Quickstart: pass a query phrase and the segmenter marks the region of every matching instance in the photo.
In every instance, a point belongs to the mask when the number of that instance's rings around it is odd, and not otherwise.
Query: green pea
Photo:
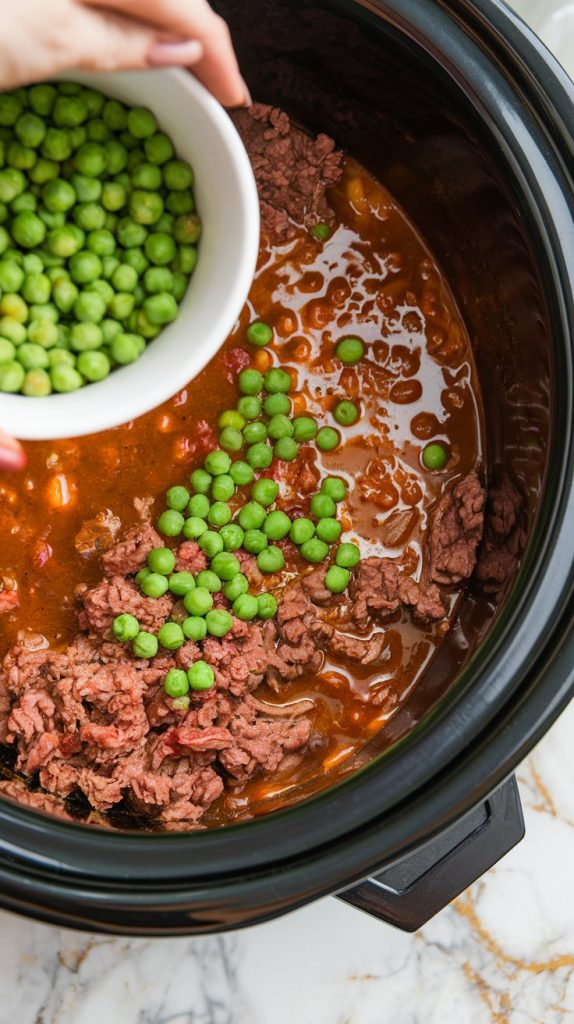
[[[149,575],[141,582],[141,590],[146,596],[157,599],[163,596],[168,591],[168,581],[164,575],[151,571]]]
[[[76,202],[76,193],[72,185],[66,180],[60,178],[56,178],[47,182],[42,191],[42,199],[47,209],[52,212],[57,213],[64,213],[73,207]]]
[[[86,242],[88,251],[93,252],[101,258],[112,256],[116,249],[116,244],[114,236],[109,230],[103,228],[93,230],[88,234]],[[130,289],[120,289],[124,291]]]
[[[166,187],[173,191],[184,191],[190,188],[193,183],[193,172],[191,167],[186,163],[180,160],[172,160],[163,166],[163,180]]]
[[[335,502],[341,502],[347,497],[347,488],[345,482],[341,479],[337,477],[330,477],[324,478],[321,484],[321,493],[327,494]]]
[[[284,556],[282,550],[278,547],[274,545],[270,545],[258,554],[257,559],[257,564],[260,571],[265,574],[273,574],[278,572],[283,569],[285,562]]]
[[[348,569],[334,565],[329,568],[325,577],[325,584],[328,590],[336,594],[342,593],[348,586],[350,579],[350,573]]]
[[[42,273],[27,273],[22,288],[22,294],[25,301],[31,304],[40,304],[49,302],[51,294],[51,283],[48,277]]]
[[[112,625],[112,631],[115,638],[121,642],[126,642],[135,639],[140,631],[140,626],[136,617],[128,613],[124,613],[116,617]]]
[[[112,275],[111,282],[113,286],[117,291],[124,292],[133,292],[138,282],[138,275],[135,269],[129,265],[120,263]]]
[[[75,163],[78,171],[87,177],[100,178],[107,167],[107,154],[105,149],[101,144],[93,142],[87,142],[76,151],[75,158]]]
[[[183,214],[176,218],[173,228],[173,234],[176,242],[182,245],[193,245],[200,239],[202,228],[201,219],[194,213],[188,214]]]
[[[178,247],[177,254],[173,264],[173,269],[188,276],[194,272],[197,263],[198,255],[196,247],[183,245]]]
[[[228,612],[221,609],[214,609],[206,613],[206,622],[208,634],[219,637],[226,635],[233,626],[233,616]]]
[[[123,262],[133,268],[139,276],[143,275],[148,271],[149,263],[142,249],[136,247],[124,251],[123,256]],[[163,274],[166,268],[150,268]],[[171,270],[166,272],[171,275]],[[157,290],[169,290],[163,288]]]
[[[145,242],[146,246],[149,240],[147,230],[144,225],[135,223],[131,217],[124,216],[119,221],[117,225],[117,239],[120,245],[127,249],[142,246]],[[148,255],[146,250],[146,256]]]
[[[290,538],[295,544],[300,545],[310,540],[315,535],[315,524],[308,518],[301,517],[293,521],[289,533]]]
[[[270,540],[279,540],[287,536],[291,528],[291,521],[287,515],[280,510],[274,510],[267,516],[263,525],[263,531]]]
[[[422,455],[422,461],[425,468],[431,470],[439,470],[443,469],[447,462],[448,458],[447,452],[441,444],[437,443],[430,443],[424,449]]]
[[[204,616],[213,606],[213,598],[211,592],[205,587],[197,587],[189,592],[183,597],[183,603],[186,610],[192,615],[197,615]]]
[[[252,482],[254,478],[254,472],[251,466],[247,463],[243,461],[237,461],[232,464],[229,470],[229,474],[232,478],[236,486],[244,486]]]
[[[101,181],[78,173],[72,174],[71,182],[76,194],[78,202],[83,203],[96,203],[101,197],[103,187]]]
[[[283,437],[277,441],[274,447],[274,453],[276,458],[283,461],[293,461],[297,456],[299,447],[294,438],[288,437]]]
[[[258,395],[263,388],[264,380],[263,375],[257,370],[248,368],[240,372],[238,376],[238,386],[241,393],[245,395]]]
[[[34,320],[28,327],[28,338],[31,343],[37,344],[47,349],[54,347],[58,343],[59,337],[59,333],[57,325],[46,320]]]
[[[227,427],[231,427],[237,431],[241,431],[245,425],[245,418],[237,410],[226,410],[218,417],[218,427],[222,429]]]
[[[164,687],[166,694],[172,698],[177,699],[185,696],[189,691],[189,682],[187,674],[184,670],[174,668],[167,671],[164,681]]]
[[[116,176],[124,171],[127,166],[128,160],[128,152],[125,146],[113,138],[106,141],[104,146],[107,158],[107,174],[110,176]]]
[[[37,161],[38,157],[36,151],[30,147],[26,147],[19,143],[13,140],[8,146],[6,157],[8,164],[15,168],[26,171],[31,169]]]
[[[73,367],[62,363],[62,364],[53,365],[50,372],[51,381],[54,390],[60,393],[69,393],[77,390],[83,385],[83,379],[79,372]]]
[[[223,474],[215,478],[212,487],[212,496],[217,501],[228,501],[235,493],[236,487],[232,477],[228,474]]]
[[[141,587],[141,583],[151,574],[151,570],[145,566],[136,574],[135,579],[136,584]]]
[[[20,345],[25,341],[27,334],[26,328],[23,323],[8,316],[2,316],[0,319],[0,336],[4,337],[11,341],[16,345]]]
[[[357,420],[359,416],[359,412],[356,406],[351,401],[343,400],[336,405],[333,415],[336,421],[343,426],[349,426],[354,424]]]
[[[85,240],[85,233],[75,225],[67,225],[64,227],[55,227],[49,233],[46,240],[46,245],[50,253],[61,258],[67,259],[76,255],[79,255]]]
[[[22,286],[24,279],[24,272],[18,264],[7,260],[2,260],[0,263],[0,288],[2,292],[17,292]]]
[[[215,449],[207,455],[204,461],[205,470],[215,476],[229,473],[231,465],[231,460],[228,454],[222,450]]]
[[[141,189],[147,191],[156,191],[161,187],[162,181],[162,173],[159,167],[144,161],[134,168],[131,174],[131,184],[135,190]]]
[[[158,640],[154,635],[144,631],[140,632],[133,642],[132,647],[133,654],[137,657],[146,659],[150,659],[156,656],[158,649]]]
[[[255,444],[264,441],[267,436],[267,426],[261,421],[252,421],[254,422],[247,423],[243,429],[242,436],[242,441],[244,440],[246,444]]]
[[[250,501],[241,508],[238,515],[238,520],[240,525],[244,530],[259,529],[263,524],[266,518],[267,513],[264,507],[256,501]]]
[[[316,534],[318,538],[330,544],[336,542],[340,537],[342,530],[341,524],[334,518],[330,517],[320,518],[316,527]]]
[[[103,345],[103,335],[101,329],[97,324],[86,322],[73,324],[70,333],[70,345],[72,349],[77,352],[90,351],[98,349]]]
[[[247,578],[241,573],[237,573],[231,580],[226,583],[223,589],[224,596],[229,600],[233,602],[238,597],[248,591],[249,585]]]
[[[270,438],[277,440],[284,438],[291,438],[294,431],[293,423],[288,417],[283,414],[275,414],[270,420],[267,427],[268,434]]]
[[[69,261],[69,269],[73,281],[78,284],[87,284],[92,282],[101,276],[102,270],[102,264],[100,259],[96,254],[83,250],[72,255]]]
[[[26,323],[29,313],[28,307],[20,295],[9,293],[2,296],[0,300],[0,312],[3,318],[9,318],[20,323]]]
[[[154,135],[157,129],[157,122],[152,112],[146,108],[138,107],[133,107],[127,114],[127,129],[135,138],[142,139],[146,139]],[[123,124],[121,128],[126,127]]]
[[[129,214],[136,223],[148,226],[156,224],[162,215],[164,207],[162,198],[159,194],[141,189],[134,189],[129,196],[128,210]]]
[[[190,499],[190,494],[187,488],[182,486],[173,486],[166,492],[166,503],[169,508],[182,512],[186,509]]]
[[[314,563],[320,563],[327,557],[329,549],[328,544],[316,537],[314,537],[300,545],[300,553],[305,560]]]
[[[78,356],[77,363],[77,368],[80,373],[88,382],[97,382],[106,378],[109,374],[111,370],[111,364],[109,358],[105,353],[98,351],[84,351]]]
[[[211,487],[212,481],[212,477],[210,473],[203,469],[200,468],[193,471],[190,476],[190,482],[195,492],[202,494],[208,494]]]
[[[316,437],[318,430],[318,426],[316,422],[313,418],[305,416],[295,417],[293,424],[293,438],[298,443],[304,443],[309,441]]]
[[[148,236],[145,240],[144,252],[150,263],[159,266],[166,266],[174,261],[176,254],[176,248],[173,238],[165,232],[154,232]],[[142,241],[133,241],[131,245],[141,245]]]
[[[260,416],[262,409],[261,400],[255,396],[245,395],[239,399],[237,406],[237,410],[244,422],[247,420],[255,420]]]
[[[222,551],[213,557],[211,564],[211,569],[218,578],[223,581],[229,581],[240,572],[241,567],[237,558],[228,551]]]
[[[115,362],[121,365],[126,365],[135,362],[139,357],[145,345],[145,340],[139,335],[131,333],[119,333],[113,340],[111,344],[111,353]]]
[[[279,486],[274,480],[267,478],[261,478],[254,483],[251,492],[252,498],[260,505],[266,508],[270,506],[277,498],[279,491]]]
[[[14,344],[7,339],[0,337],[0,364],[10,361],[16,356],[16,348]],[[41,350],[46,357],[46,361],[48,359],[47,355],[42,348]]]
[[[196,584],[194,577],[190,572],[184,571],[172,573],[169,578],[169,589],[174,595],[182,597],[186,595],[189,591],[194,589]]]
[[[272,619],[277,613],[277,599],[271,594],[264,593],[259,595],[257,599],[258,605],[258,617],[264,620]]]
[[[273,340],[273,330],[269,325],[261,321],[257,321],[250,324],[247,329],[246,335],[248,342],[255,346],[260,347],[267,345]]]
[[[37,344],[33,343],[24,342],[18,349],[17,359],[26,370],[36,369],[40,368],[45,369],[50,365],[50,361],[48,351],[43,347]]]
[[[39,84],[31,87],[28,91],[28,101],[30,106],[35,113],[45,117],[49,116],[51,113],[58,94],[56,89],[53,85],[47,84]]]
[[[13,126],[20,116],[22,109],[22,101],[20,97],[13,93],[5,93],[0,96],[0,126]]]
[[[13,360],[0,364],[0,392],[9,393],[15,393],[19,392],[23,384],[25,376],[25,371],[21,363]]]
[[[92,292],[84,291],[79,294],[74,304],[73,310],[74,314],[78,321],[89,323],[99,323],[104,317],[106,310],[106,304],[103,298],[99,295]]]
[[[266,414],[271,417],[279,415],[287,416],[290,413],[292,404],[289,395],[279,392],[267,396],[263,404],[263,408]]]
[[[45,184],[45,183],[58,177],[60,168],[57,162],[40,157],[36,162],[34,166],[29,172],[29,179],[35,184],[40,186]]]
[[[324,451],[330,451],[338,447],[340,440],[340,434],[336,429],[326,426],[321,428],[320,428],[316,436],[316,443],[318,448]]]
[[[10,203],[18,196],[23,193],[26,187],[26,179],[20,170],[13,168],[6,168],[0,171],[0,200],[4,203]]]
[[[22,394],[31,397],[45,397],[51,393],[52,389],[51,380],[49,375],[45,369],[32,369],[26,373],[22,387]]]
[[[257,616],[259,608],[257,597],[245,593],[238,596],[233,603],[233,612],[241,621],[251,621]]]
[[[286,393],[290,391],[292,386],[292,382],[290,374],[286,371],[279,368],[273,367],[264,375],[264,385],[265,389],[269,394],[282,393]]]
[[[243,446],[244,438],[240,431],[231,427],[225,427],[219,435],[219,443],[223,449],[233,452],[237,452],[241,450]]]
[[[147,558],[147,564],[153,573],[157,573],[161,575],[167,576],[172,573],[175,567],[176,558],[174,553],[171,549],[164,547],[158,547],[150,551]]]
[[[24,248],[35,248],[43,244],[46,234],[46,226],[43,222],[36,214],[31,211],[23,211],[14,218],[11,225],[11,233],[14,240],[18,245]]]
[[[243,542],[243,547],[248,553],[257,555],[268,546],[268,538],[260,529],[249,529],[245,531]]]
[[[158,640],[161,646],[169,650],[175,650],[181,647],[185,641],[185,637],[182,629],[180,625],[174,622],[167,622],[158,630]]]
[[[108,307],[108,312],[113,319],[124,321],[128,319],[133,311],[135,304],[135,299],[134,294],[130,293],[121,292],[115,294]]]
[[[352,568],[357,565],[360,560],[360,550],[355,544],[346,542],[339,545],[336,552],[335,559],[336,565],[345,568]]]
[[[232,514],[228,504],[222,501],[215,501],[211,506],[208,515],[208,520],[211,525],[220,527],[227,524],[230,520]]]
[[[204,493],[199,493],[190,498],[188,506],[188,513],[192,516],[206,518],[209,512],[210,504],[208,497]],[[212,478],[210,477],[210,483]]]
[[[239,550],[243,544],[244,532],[242,528],[236,524],[229,523],[221,528],[220,533],[226,551],[232,551]]]
[[[316,518],[333,517],[336,512],[336,505],[333,499],[327,494],[323,492],[315,495],[311,498],[310,505],[311,512]]]
[[[196,540],[204,534],[208,529],[208,525],[206,521],[203,517],[193,516],[189,516],[185,521],[183,528],[183,534],[186,539],[191,540]]]
[[[223,550],[223,541],[219,533],[211,530],[206,530],[199,538],[198,542],[200,547],[210,559],[212,558],[217,554]]]
[[[330,228],[328,224],[324,223],[319,223],[311,227],[310,233],[316,240],[321,241],[325,241],[329,238],[330,234]]]
[[[257,443],[252,445],[248,448],[246,456],[249,463],[254,469],[265,469],[269,467],[273,460],[273,451],[270,446],[264,443]]]
[[[76,363],[76,356],[70,351],[60,348],[50,349],[47,354],[50,366],[53,367],[60,365],[75,367]],[[93,356],[98,353],[92,353]]]
[[[104,209],[109,212],[117,212],[123,209],[127,201],[127,192],[124,186],[115,182],[104,182],[101,195],[101,203]]]
[[[192,665],[188,670],[188,678],[191,689],[195,691],[202,691],[207,690],[213,687],[215,680],[213,669],[204,660],[199,660]],[[219,633],[215,635],[223,635]]]
[[[77,286],[70,280],[63,278],[57,280],[53,286],[52,295],[54,302],[59,310],[64,313],[69,313],[72,309],[78,297],[79,293]]]
[[[100,325],[105,345],[109,345],[115,337],[117,337],[123,330],[122,325],[117,321],[110,318],[105,318]]]
[[[167,537],[174,537],[179,535],[182,531],[185,521],[181,512],[170,509],[163,512],[158,519],[157,526],[159,533]]]
[[[364,344],[360,339],[353,337],[349,337],[340,341],[337,345],[335,350],[338,358],[346,365],[353,365],[359,362],[364,354]]]
[[[196,642],[204,639],[207,633],[207,626],[204,618],[200,616],[189,616],[182,622],[182,628],[185,636],[189,639]]]
[[[145,269],[144,282],[145,290],[150,294],[154,294],[164,292],[172,292],[174,284],[174,274],[168,267],[149,267],[149,269]],[[142,252],[143,259],[146,259]],[[142,273],[142,269],[138,272]]]

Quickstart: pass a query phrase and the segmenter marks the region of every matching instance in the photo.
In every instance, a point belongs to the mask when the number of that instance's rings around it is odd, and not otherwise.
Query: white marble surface
[[[277,921],[240,932],[211,938],[128,940],[69,933],[0,912],[0,1024],[182,1024],[362,1024],[567,1024],[574,1020],[574,898],[572,880],[574,854],[574,704],[518,772],[527,825],[527,838],[486,876],[414,936],[405,935],[333,899],[326,899]]]
[[[408,936],[379,923],[332,898],[324,900],[277,921],[241,932],[211,938],[151,940],[124,940],[66,932],[0,912],[0,1024],[186,1024],[369,1024],[567,1024],[574,1021],[574,742],[574,704],[518,772],[527,828],[527,838],[486,876],[414,936]],[[557,50],[564,65],[574,70],[574,4],[555,0],[515,0],[514,4]]]

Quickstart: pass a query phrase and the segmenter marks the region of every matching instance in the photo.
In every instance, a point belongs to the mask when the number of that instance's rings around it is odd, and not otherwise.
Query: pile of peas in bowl
[[[135,362],[164,326],[174,321],[196,264],[201,222],[195,211],[192,168],[177,157],[171,139],[159,129],[154,114],[145,108],[128,106],[95,90],[70,82],[40,84],[0,95],[0,392],[37,397],[75,391],[86,384],[103,380],[114,368]]]

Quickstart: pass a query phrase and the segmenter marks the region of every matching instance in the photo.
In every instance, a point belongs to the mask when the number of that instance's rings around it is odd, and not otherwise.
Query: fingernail
[[[165,42],[157,41],[152,44],[148,52],[148,64],[155,66],[190,66],[199,61],[203,54],[203,46],[198,40],[188,40],[181,42]]]

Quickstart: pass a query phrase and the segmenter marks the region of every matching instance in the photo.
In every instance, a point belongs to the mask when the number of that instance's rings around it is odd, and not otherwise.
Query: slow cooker
[[[573,451],[574,249],[574,86],[541,43],[500,0],[222,0],[216,5],[230,25],[251,91],[257,99],[281,106],[309,129],[327,132],[371,170],[404,206],[440,261],[465,317],[473,343],[486,408],[490,480],[506,473],[519,480],[527,505],[527,538],[519,570],[504,594],[468,593],[456,628],[412,698],[384,732],[384,748],[368,748],[343,776],[324,779],[292,806],[242,824],[193,834],[113,832],[62,822],[0,800],[0,906],[60,925],[125,934],[192,934],[228,929],[270,918],[330,892],[408,931],[420,926],[522,838],[523,824],[513,769],[557,718],[574,691],[574,524]]]

